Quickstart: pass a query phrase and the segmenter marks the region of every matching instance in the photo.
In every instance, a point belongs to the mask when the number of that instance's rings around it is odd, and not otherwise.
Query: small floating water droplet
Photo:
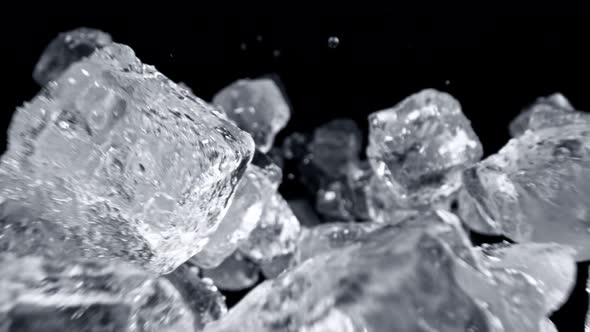
[[[273,57],[277,58],[278,57],[281,55],[281,51],[277,49],[276,48],[273,52]]]
[[[240,44],[240,48],[243,52],[244,51],[247,49],[247,44],[243,42],[243,43]]]
[[[340,42],[339,38],[335,36],[332,36],[328,38],[328,45],[330,48],[334,48],[338,47],[338,46]]]
[[[262,42],[263,38],[262,35],[258,35],[257,34],[256,39],[258,42]]]

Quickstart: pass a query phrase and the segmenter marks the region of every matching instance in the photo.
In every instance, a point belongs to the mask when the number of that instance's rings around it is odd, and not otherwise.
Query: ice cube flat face
[[[235,122],[237,126],[251,134],[254,139],[257,148],[264,152],[268,152],[272,146],[276,135],[287,123],[290,118],[290,108],[277,84],[271,79],[262,78],[260,79],[245,79],[239,80],[222,89],[219,93],[214,96],[213,103],[223,109],[229,118]]]
[[[587,179],[590,174],[590,131],[587,124],[576,124],[526,132],[517,138],[512,140],[496,154],[464,172],[463,176],[466,189],[478,211],[498,225],[504,235],[518,242],[555,242],[571,246],[577,251],[576,260],[585,260],[590,258],[589,233],[589,208],[590,186]]]
[[[46,47],[37,64],[33,73],[34,80],[39,84],[44,85],[51,81],[56,80],[70,65],[83,58],[91,55],[95,50],[106,46],[112,43],[112,39],[110,35],[99,30],[87,28],[80,28],[61,33]]]
[[[154,270],[169,271],[199,251],[225,213],[239,179],[253,155],[253,142],[250,136],[216,114],[207,104],[179,88],[152,67],[141,64],[131,49],[122,45],[114,44],[94,53],[92,57],[75,64],[43,93],[17,111],[10,128],[8,152],[3,156],[3,168],[27,173],[37,190],[47,193],[42,218],[79,228],[76,232],[94,232],[107,243],[101,255],[126,256],[119,252],[108,253],[109,227],[122,224],[150,249],[153,258],[148,262],[139,262]],[[88,237],[91,253],[94,240]]]
[[[0,258],[0,265],[2,272],[0,279],[3,291],[0,297],[0,314],[3,318],[2,326],[7,327],[7,331],[48,331],[52,332],[65,331],[126,331],[133,332],[146,331],[153,332],[162,331],[167,332],[194,331],[194,316],[174,287],[165,279],[157,278],[128,264],[100,261],[88,261],[82,262],[46,260],[40,257],[30,256],[18,258],[9,254],[2,254]]]
[[[482,155],[482,147],[469,122],[462,112],[458,101],[449,95],[435,90],[424,90],[416,94],[410,96],[392,108],[374,113],[369,116],[369,143],[367,154],[376,173],[387,181],[399,198],[400,204],[412,206],[428,204],[443,197],[447,197],[456,191],[460,185],[459,171],[480,159]]]

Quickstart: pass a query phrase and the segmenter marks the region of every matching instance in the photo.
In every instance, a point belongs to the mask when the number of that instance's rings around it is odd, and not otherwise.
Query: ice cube
[[[549,126],[553,125],[549,119],[561,116],[570,117],[578,112],[569,113],[575,110],[567,99],[567,98],[560,93],[555,93],[546,97],[540,97],[533,103],[527,107],[510,123],[509,128],[510,134],[513,138],[521,135],[528,129],[534,130],[545,126]]]
[[[43,86],[49,82],[55,80],[74,63],[82,59],[91,55],[95,50],[106,46],[112,43],[112,39],[110,35],[99,30],[81,27],[70,31],[61,33],[46,47],[34,69],[33,76],[34,80],[39,84]]]
[[[459,189],[461,184],[460,171],[480,159],[482,155],[482,147],[469,122],[462,112],[459,102],[448,94],[434,90],[428,89],[410,96],[392,108],[374,113],[369,116],[369,144],[367,150],[367,155],[375,171],[392,190],[396,196],[399,205],[409,207],[425,205],[447,198]]]
[[[260,279],[261,271],[257,264],[251,261],[238,251],[236,251],[228,257],[217,267],[210,269],[202,269],[202,275],[213,280],[214,284],[220,289],[228,291],[237,291],[250,288],[255,285]]]
[[[229,118],[235,122],[237,126],[251,134],[254,139],[257,148],[263,152],[268,152],[272,146],[276,135],[279,131],[285,127],[290,118],[290,107],[278,86],[272,79],[266,78],[261,78],[257,79],[245,79],[239,80],[224,88],[214,96],[213,103],[223,109]]]
[[[95,52],[91,57],[75,63],[56,81],[48,85],[47,89],[17,111],[10,126],[8,151],[2,156],[0,202],[4,204],[30,206],[28,220],[42,220],[69,240],[54,242],[69,246],[66,251],[87,257],[118,257],[138,263],[151,270],[161,273],[168,272],[201,250],[225,213],[231,201],[236,186],[253,154],[254,144],[249,135],[221,118],[204,102],[181,89],[152,67],[141,63],[128,46],[112,44]]]
[[[0,295],[0,313],[3,330],[27,332],[95,331],[164,332],[195,331],[194,317],[189,308],[172,284],[164,278],[157,278],[131,265],[122,262],[53,260],[32,256],[26,256],[19,258],[10,254],[1,254],[0,259],[0,283],[2,291]]]
[[[491,156],[464,172],[463,176],[466,192],[472,198],[465,203],[476,205],[471,209],[475,209],[485,217],[481,220],[488,220],[493,233],[500,233],[517,242],[554,242],[571,246],[576,250],[577,261],[590,259],[589,233],[590,201],[590,188],[586,180],[590,174],[590,131],[588,124],[573,124],[528,131],[511,141],[496,154]],[[468,226],[481,230],[478,225],[471,225],[471,220],[464,220]]]
[[[170,274],[163,276],[171,282],[180,294],[192,312],[195,319],[195,326],[197,331],[201,331],[207,324],[218,319],[227,313],[227,307],[225,303],[225,298],[219,291],[211,279],[205,278],[200,278],[198,268],[188,262],[181,265]]]

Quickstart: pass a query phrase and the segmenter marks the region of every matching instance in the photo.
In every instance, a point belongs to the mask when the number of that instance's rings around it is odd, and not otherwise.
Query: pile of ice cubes
[[[567,301],[576,277],[576,262],[590,259],[590,181],[590,116],[574,109],[560,93],[536,101],[509,125],[513,138],[498,152],[481,161],[483,149],[458,101],[445,92],[427,89],[410,96],[396,106],[370,114],[367,159],[361,159],[362,133],[354,121],[338,118],[309,133],[294,133],[277,147],[273,140],[290,119],[290,106],[276,81],[268,78],[238,80],[220,91],[209,104],[139,60],[128,46],[114,43],[108,33],[84,28],[60,34],[46,49],[33,74],[44,89],[32,100],[16,110],[8,134],[8,147],[0,163],[0,331],[252,331],[543,332],[558,331],[547,317]],[[313,195],[315,202],[287,201],[279,192],[284,164],[296,165],[298,179]],[[473,246],[468,232],[505,236],[513,242]],[[222,291],[250,290],[246,296],[228,312]]]

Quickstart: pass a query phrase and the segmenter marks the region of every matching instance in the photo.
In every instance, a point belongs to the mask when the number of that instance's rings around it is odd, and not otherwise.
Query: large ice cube
[[[31,206],[29,220],[42,220],[65,237],[68,241],[54,241],[68,246],[69,251],[88,257],[120,257],[134,261],[154,271],[163,272],[170,271],[201,250],[225,213],[237,184],[253,154],[254,144],[249,135],[221,118],[205,103],[177,86],[152,67],[142,64],[128,46],[113,44],[95,52],[92,56],[73,65],[55,82],[33,100],[17,110],[10,127],[8,151],[3,155],[0,175],[3,185],[0,194],[2,204]]]
[[[392,108],[374,113],[369,116],[369,144],[367,150],[367,155],[377,175],[383,178],[396,195],[400,205],[405,206],[427,205],[449,196],[459,189],[461,184],[460,171],[481,158],[482,154],[482,147],[469,122],[462,112],[459,102],[448,94],[434,90],[428,89],[410,96]]]
[[[190,310],[174,287],[165,279],[155,277],[131,265],[119,262],[50,260],[39,257],[29,256],[18,258],[10,254],[1,254],[0,259],[0,308],[1,326],[3,331],[35,332],[95,331],[165,332],[195,331],[194,318]]]
[[[91,55],[95,50],[106,46],[112,43],[112,39],[110,35],[99,30],[87,28],[78,28],[73,30],[61,33],[46,47],[34,69],[33,76],[34,80],[40,85],[44,85],[51,81],[55,80],[74,63],[82,59]]]
[[[512,140],[496,154],[491,156],[464,172],[463,176],[466,192],[471,198],[460,203],[476,205],[471,210],[476,210],[483,216],[477,223],[486,222],[493,233],[501,233],[517,242],[555,242],[572,246],[577,252],[577,260],[585,260],[590,258],[590,218],[590,187],[587,180],[590,175],[590,122],[584,123],[527,131],[522,135]],[[480,231],[485,229],[479,225],[471,225],[470,219],[465,219],[466,224]]]
[[[308,260],[298,267],[260,285],[248,294],[225,318],[210,325],[208,331],[331,331],[399,331],[506,331],[537,332],[545,323],[544,311],[539,306],[541,296],[537,289],[520,274],[511,274],[504,270],[491,272],[478,263],[456,218],[446,212],[427,213],[394,226],[384,226],[349,245],[325,252]],[[514,295],[518,295],[519,304]]]
[[[266,78],[260,78],[258,79],[244,79],[236,81],[223,89],[214,96],[213,103],[223,109],[229,118],[235,122],[240,128],[250,133],[254,139],[257,148],[264,152],[268,152],[272,146],[276,135],[279,131],[285,127],[290,118],[290,108],[281,91],[277,85],[272,79]]]

